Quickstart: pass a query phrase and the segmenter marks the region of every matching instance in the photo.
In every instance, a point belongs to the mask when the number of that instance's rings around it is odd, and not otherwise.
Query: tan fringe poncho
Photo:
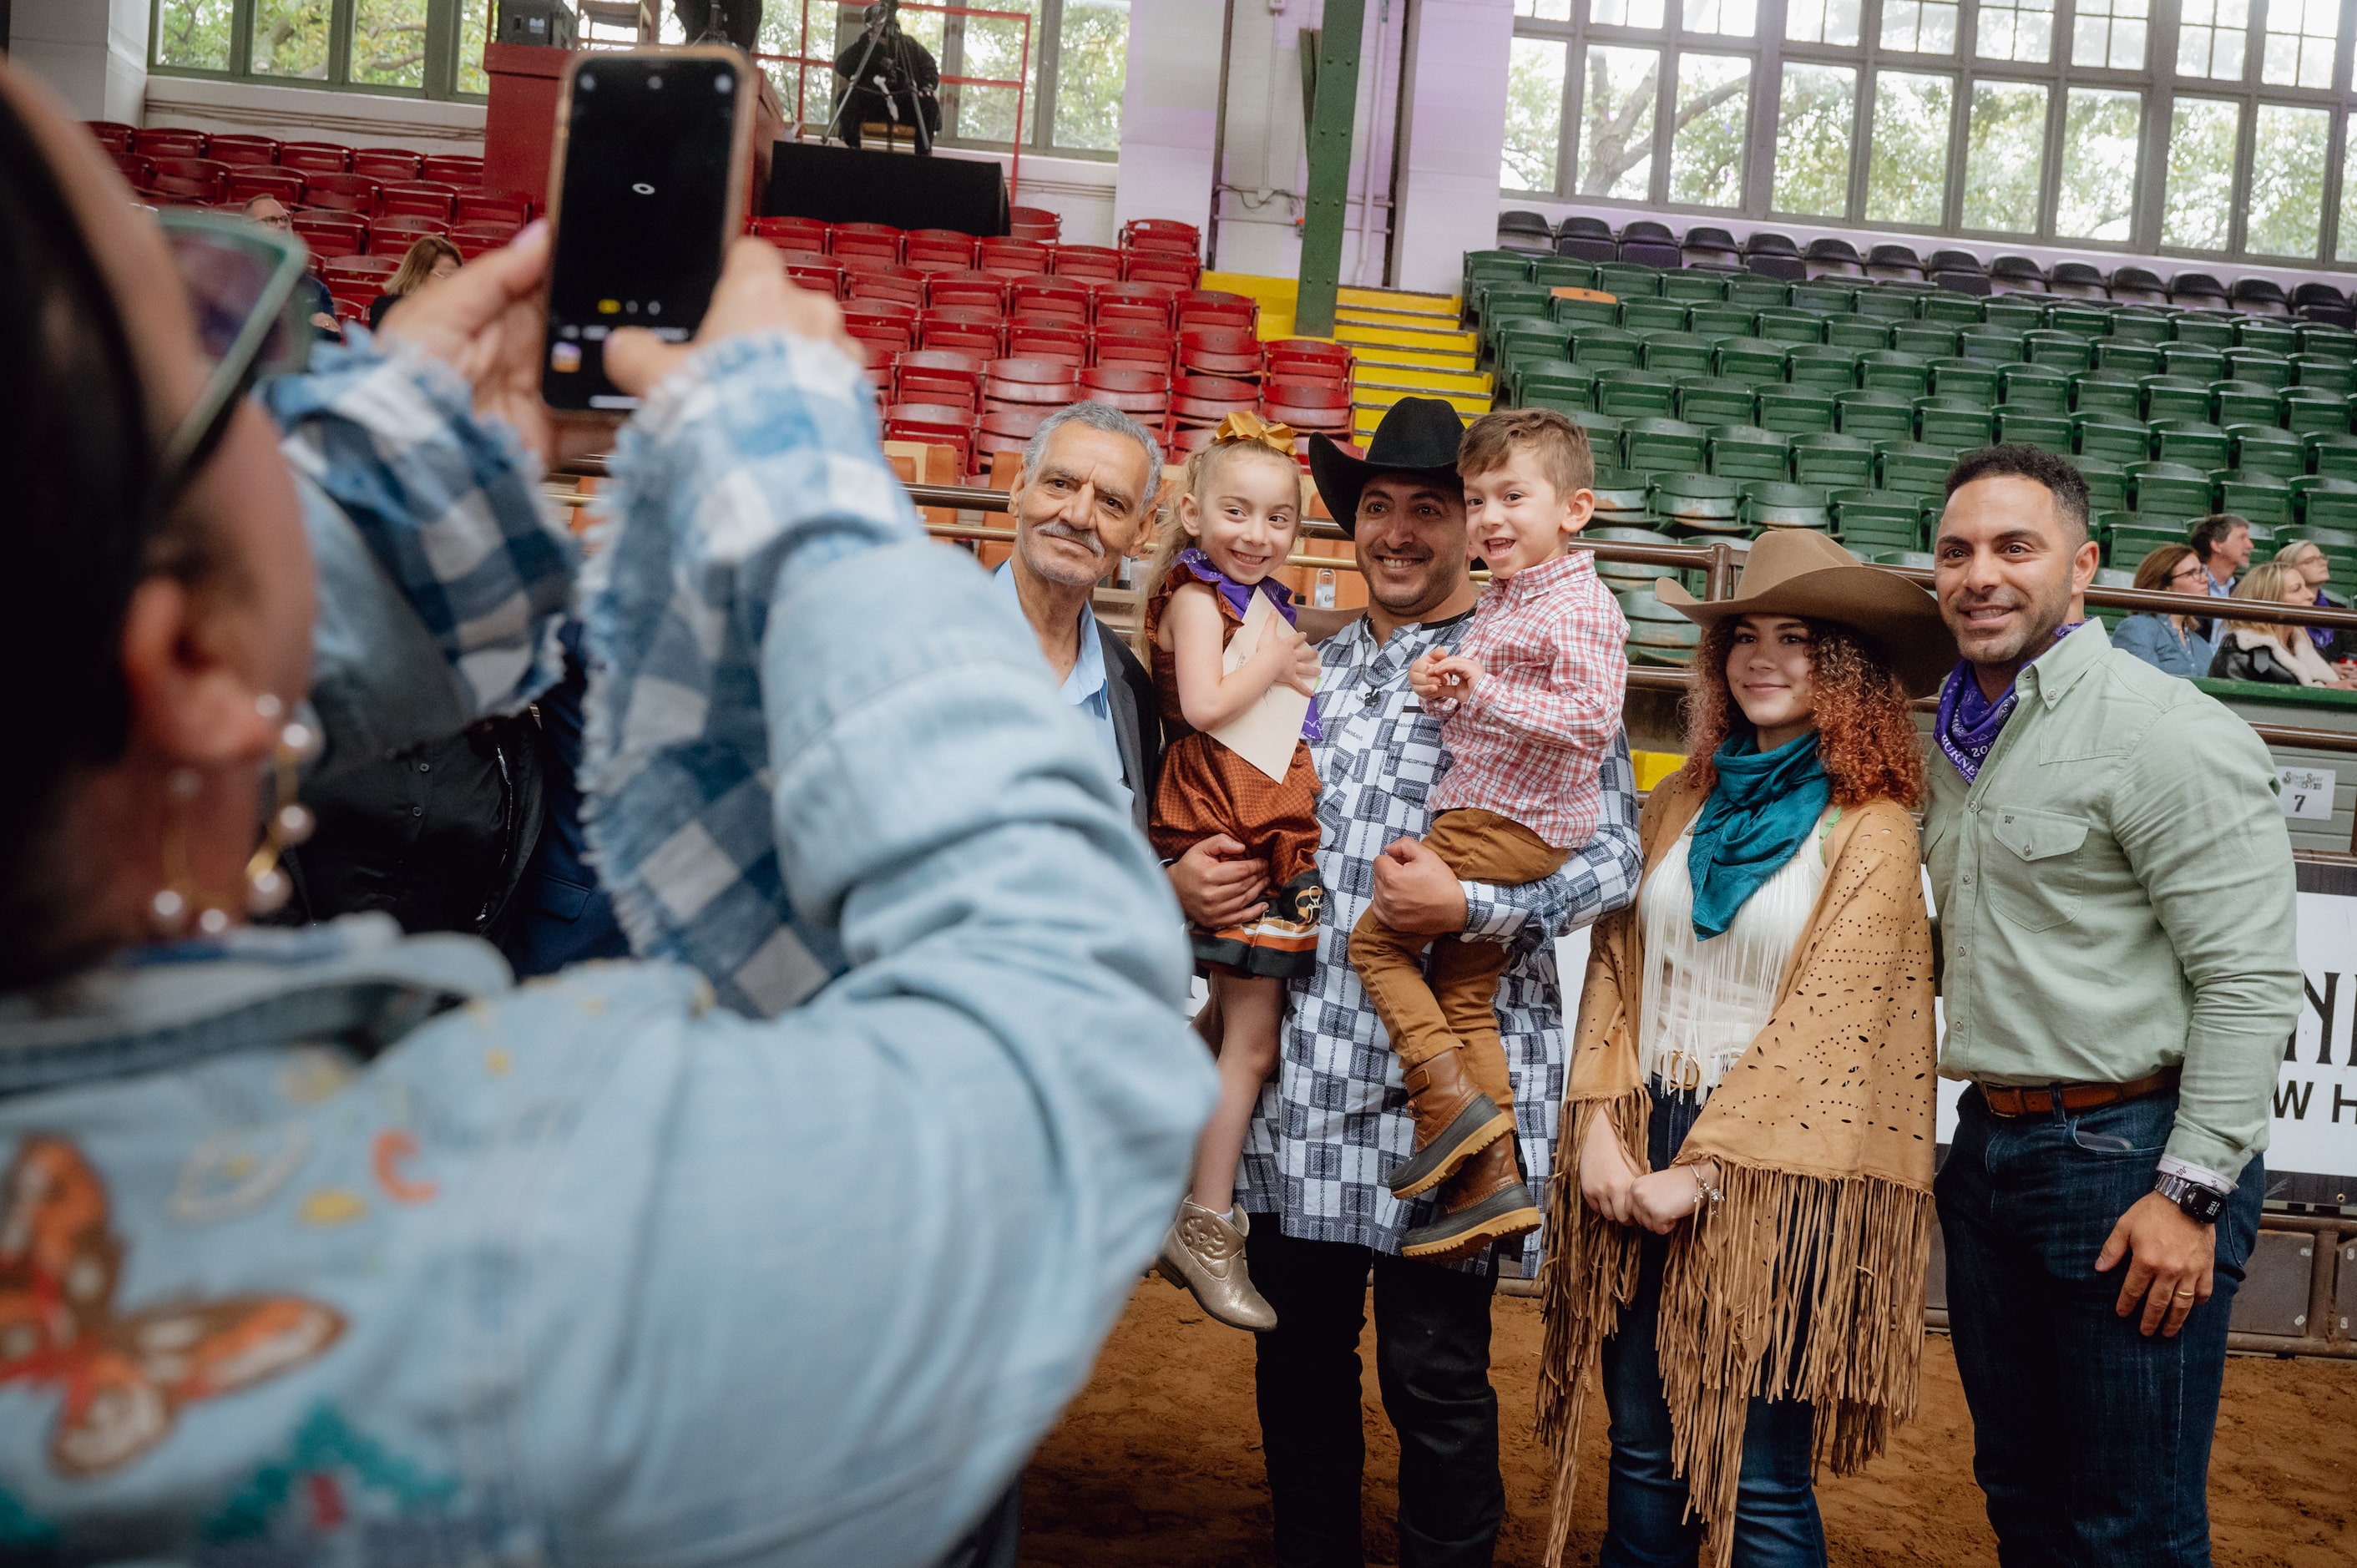
[[[1936,1052],[1932,951],[1915,826],[1904,808],[1878,801],[1844,811],[1826,842],[1829,869],[1804,933],[1784,972],[1771,1020],[1713,1092],[1674,1162],[1718,1161],[1723,1196],[1670,1235],[1656,1341],[1674,1433],[1673,1461],[1706,1528],[1706,1561],[1727,1564],[1746,1416],[1752,1394],[1814,1402],[1814,1462],[1846,1475],[1878,1454],[1917,1405],[1924,1281],[1932,1224]],[[1576,1450],[1588,1380],[1634,1290],[1641,1231],[1600,1218],[1581,1199],[1580,1155],[1591,1124],[1601,1116],[1641,1172],[1648,1168],[1649,1095],[1637,1064],[1641,925],[1633,904],[1595,927],[1548,1204],[1539,1427],[1557,1466],[1548,1563],[1560,1564],[1572,1520]],[[1706,797],[1683,772],[1662,784],[1646,804],[1640,832],[1647,876],[1700,810]]]

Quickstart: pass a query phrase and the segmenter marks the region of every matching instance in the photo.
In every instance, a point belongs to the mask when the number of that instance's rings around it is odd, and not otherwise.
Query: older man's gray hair
[[[1119,409],[1093,402],[1079,402],[1056,411],[1043,421],[1022,452],[1021,479],[1027,483],[1034,477],[1052,434],[1066,425],[1076,424],[1138,443],[1148,463],[1145,491],[1149,498],[1160,482],[1163,459],[1161,448],[1150,431]]]

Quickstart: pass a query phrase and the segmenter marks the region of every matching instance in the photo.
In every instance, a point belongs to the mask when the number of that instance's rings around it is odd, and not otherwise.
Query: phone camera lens
[[[647,86],[650,91],[660,91],[663,84],[663,78],[659,74],[651,74],[647,79]]]
[[[726,95],[733,91],[733,79],[726,73],[714,78],[714,83],[716,93]]]
[[[585,70],[576,77],[576,91],[584,92],[594,91],[597,84],[597,78]]]

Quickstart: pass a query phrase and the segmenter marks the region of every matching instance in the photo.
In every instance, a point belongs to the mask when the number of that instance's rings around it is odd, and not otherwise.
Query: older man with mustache
[[[1083,718],[1129,798],[1135,822],[1144,831],[1163,743],[1150,675],[1121,639],[1097,620],[1091,607],[1093,589],[1151,529],[1163,462],[1159,446],[1148,430],[1108,405],[1082,402],[1060,410],[1044,421],[1024,451],[1022,468],[1008,498],[1017,536],[1012,556],[996,574],[998,584],[1018,606],[1060,683],[1062,696]]]
[[[2190,1565],[2211,1561],[2205,1485],[2233,1295],[2253,1247],[2264,1192],[2270,1090],[2302,997],[2294,942],[2294,866],[2269,756],[2247,725],[2220,703],[2110,645],[2100,621],[2071,619],[2097,564],[2084,480],[2066,460],[2022,445],[1971,453],[1952,471],[1934,553],[1939,605],[1964,657],[1945,685],[1935,726],[1923,842],[1940,921],[1946,1032],[1941,1072],[1967,1081],[1953,1144],[1936,1184],[1955,1359],[1976,1428],[1975,1469],[2003,1562]]]

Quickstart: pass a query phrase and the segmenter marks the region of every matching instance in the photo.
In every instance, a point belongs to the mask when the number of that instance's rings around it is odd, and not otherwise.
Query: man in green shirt
[[[2300,1003],[2292,858],[2268,753],[2244,723],[2193,687],[2111,649],[2100,621],[2065,622],[2097,567],[2084,481],[2065,460],[2024,446],[1971,453],[1952,470],[1935,550],[1938,600],[1964,659],[1943,690],[1935,728],[1924,842],[1940,923],[1946,1076],[1967,1080],[1958,1131],[1937,1181],[1953,1347],[1976,1428],[1975,1469],[2005,1563],[2208,1563],[2206,1478],[2232,1303],[2257,1230],[2272,1086]]]

